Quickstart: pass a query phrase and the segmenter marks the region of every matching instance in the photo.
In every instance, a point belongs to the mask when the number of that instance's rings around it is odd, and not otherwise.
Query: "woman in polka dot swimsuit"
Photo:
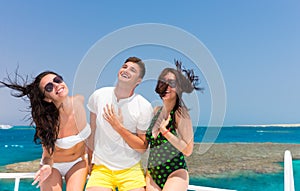
[[[155,90],[159,95],[163,101],[163,106],[154,108],[155,115],[152,120],[151,124],[146,133],[147,140],[150,145],[150,152],[148,160],[148,169],[146,177],[146,191],[163,190],[178,191],[187,190],[189,182],[189,177],[184,156],[188,156],[192,154],[194,142],[193,141],[193,130],[191,121],[188,110],[185,106],[182,97],[182,92],[190,93],[194,90],[203,90],[197,87],[198,76],[194,76],[193,70],[186,70],[181,68],[181,62],[176,61],[176,65],[177,69],[169,68],[164,69],[159,76],[157,85]]]

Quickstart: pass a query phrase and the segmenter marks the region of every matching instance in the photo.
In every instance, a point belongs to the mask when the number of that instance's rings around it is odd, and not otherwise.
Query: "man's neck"
[[[117,97],[117,101],[120,101],[118,100],[123,99],[131,97],[134,93],[134,88],[130,87],[123,87],[118,84],[117,84],[114,90],[115,96]]]

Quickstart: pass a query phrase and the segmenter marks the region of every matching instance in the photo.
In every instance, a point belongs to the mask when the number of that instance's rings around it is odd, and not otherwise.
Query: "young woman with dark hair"
[[[190,93],[194,90],[203,90],[197,87],[198,77],[194,75],[193,70],[182,69],[181,62],[177,61],[175,62],[178,69],[168,68],[164,69],[159,76],[155,91],[160,95],[164,105],[154,108],[154,115],[151,124],[146,133],[146,137],[150,146],[150,151],[148,161],[148,170],[146,176],[146,191],[152,191],[167,190],[186,191],[189,183],[189,177],[184,156],[188,156],[192,154],[194,142],[193,139],[193,130],[189,112],[182,99],[182,93]]]
[[[16,72],[14,80],[9,77],[2,81],[0,81],[1,87],[7,87],[13,90],[12,95],[16,97],[24,97],[29,99],[31,112],[31,123],[35,128],[34,142],[42,144],[43,151],[39,169],[34,178],[33,185],[37,183],[41,190],[53,190],[61,191],[63,186],[63,176],[66,181],[66,189],[72,191],[83,190],[85,184],[88,171],[88,166],[86,156],[87,150],[85,140],[89,137],[91,130],[89,125],[86,120],[86,114],[84,106],[84,99],[82,95],[68,96],[69,91],[67,86],[64,82],[62,77],[56,73],[51,71],[41,72],[31,83],[27,83],[28,77],[24,78]]]

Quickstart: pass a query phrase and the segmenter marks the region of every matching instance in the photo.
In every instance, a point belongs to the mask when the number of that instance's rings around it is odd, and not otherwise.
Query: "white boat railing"
[[[237,191],[235,190],[223,189],[217,188],[207,187],[201,186],[189,185],[188,188],[188,190],[193,191]]]
[[[31,178],[32,179],[34,177],[35,173],[0,173],[0,179],[15,179],[14,191],[18,191],[19,189],[20,178],[21,179],[27,179]]]
[[[34,177],[35,173],[0,173],[0,179],[15,179],[14,191],[18,191],[19,189],[20,178],[21,179],[27,179],[31,178],[32,179]],[[236,191],[234,190],[222,189],[218,188],[206,187],[193,185],[189,185],[188,188],[188,190],[193,191]]]
[[[291,152],[287,149],[284,154],[284,191],[295,191],[294,182],[293,169]],[[18,191],[19,187],[20,179],[26,179],[33,178],[35,174],[36,173],[0,173],[0,179],[15,179],[14,191]],[[218,188],[206,187],[203,186],[189,185],[187,190],[196,191],[236,191],[234,190],[222,189]]]
[[[286,150],[284,154],[284,191],[295,191],[294,184],[293,168],[292,161],[292,156],[290,151],[288,150]]]

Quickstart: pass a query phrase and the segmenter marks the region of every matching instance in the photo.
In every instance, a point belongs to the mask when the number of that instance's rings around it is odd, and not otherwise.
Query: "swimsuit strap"
[[[168,124],[166,128],[171,131],[174,130],[175,130],[175,121],[174,123],[175,117],[175,112],[172,110],[170,113],[170,119]]]
[[[162,107],[160,107],[160,108],[152,119],[150,126],[151,132],[153,128],[155,123],[156,123],[157,120],[162,110]]]

